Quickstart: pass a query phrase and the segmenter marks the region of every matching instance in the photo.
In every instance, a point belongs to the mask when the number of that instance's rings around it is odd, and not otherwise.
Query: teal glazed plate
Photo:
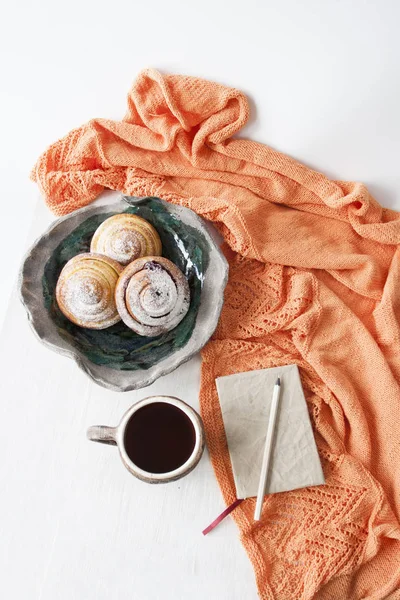
[[[160,376],[170,372],[189,359],[206,344],[216,327],[222,307],[224,291],[228,275],[228,266],[214,235],[213,228],[192,211],[186,208],[170,204],[158,198],[139,198],[123,196],[114,204],[99,204],[79,210],[54,222],[32,247],[25,258],[20,274],[20,294],[34,332],[43,343],[52,349],[71,358],[97,383],[113,390],[127,391],[144,387],[152,383]],[[139,336],[124,325],[122,321],[107,329],[97,330],[82,328],[72,323],[59,310],[55,297],[55,289],[60,272],[68,260],[78,254],[89,251],[91,238],[99,225],[107,218],[118,213],[137,214],[150,222],[159,233],[163,247],[163,255],[175,263],[187,277],[191,294],[191,301],[188,313],[175,329],[157,337],[150,338]]]

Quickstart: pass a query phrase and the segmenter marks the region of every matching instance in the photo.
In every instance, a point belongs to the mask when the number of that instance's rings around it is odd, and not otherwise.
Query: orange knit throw
[[[60,216],[89,203],[106,187],[132,195],[153,195],[188,207],[215,223],[225,240],[230,273],[225,302],[218,329],[203,352],[201,404],[213,466],[226,504],[235,500],[235,490],[214,378],[236,372],[294,363],[298,364],[327,481],[325,486],[267,496],[261,522],[253,522],[254,499],[247,499],[232,513],[254,568],[260,597],[266,600],[371,600],[400,598],[400,427],[398,421],[400,402],[400,264],[399,260],[400,214],[380,207],[362,184],[332,181],[272,149],[252,141],[232,137],[246,122],[249,112],[247,100],[240,91],[191,77],[165,76],[151,69],[140,73],[129,94],[127,115],[119,122],[98,118],[75,130],[49,148],[38,160],[33,175],[52,210]]]

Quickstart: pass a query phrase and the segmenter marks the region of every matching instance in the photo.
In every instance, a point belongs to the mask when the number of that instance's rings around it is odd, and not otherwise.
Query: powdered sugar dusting
[[[175,305],[178,295],[176,284],[170,274],[159,264],[150,262],[146,264],[144,269],[133,277],[127,291],[127,299],[131,308],[131,312],[143,322],[151,324],[151,319],[166,316],[171,312]]]
[[[82,255],[79,261],[77,256],[65,266],[57,284],[57,298],[60,309],[70,320],[81,326],[101,329],[109,326],[117,322],[119,318],[114,299],[114,292],[118,274],[109,263],[97,259],[95,255]]]
[[[126,214],[119,214],[108,218],[98,227],[92,239],[91,246],[91,251],[106,255],[124,265],[140,257],[161,254],[161,241],[157,232],[153,226],[147,221],[138,215]]]
[[[143,245],[143,236],[137,232],[130,230],[122,229],[114,234],[111,244],[112,248],[117,254],[132,257],[139,256],[139,254]]]
[[[123,321],[132,329],[141,335],[156,336],[172,329],[181,321],[188,311],[190,300],[190,293],[188,283],[184,275],[175,264],[163,257],[147,257],[132,262],[121,274],[116,291],[116,300],[119,313]]]
[[[67,282],[65,286],[64,302],[70,311],[81,318],[95,318],[107,308],[107,302],[105,296],[105,291],[96,279],[90,276],[84,277],[74,274]]]

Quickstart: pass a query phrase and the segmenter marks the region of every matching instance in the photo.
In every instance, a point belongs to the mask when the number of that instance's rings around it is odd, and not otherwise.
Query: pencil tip
[[[277,381],[276,379],[276,384],[274,385],[279,385],[280,387],[281,383],[280,377],[278,377]]]

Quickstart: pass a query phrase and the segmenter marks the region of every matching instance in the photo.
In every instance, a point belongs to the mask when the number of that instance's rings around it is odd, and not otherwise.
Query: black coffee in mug
[[[170,403],[162,402],[153,402],[142,407],[133,413],[126,426],[124,436],[124,447],[129,458],[139,468],[149,473],[160,474],[170,472],[182,466],[191,456],[194,450],[196,442],[196,431],[190,418],[184,411]]]
[[[145,398],[137,402],[128,409],[116,427],[97,425],[88,428],[87,436],[90,440],[119,447],[121,460],[130,473],[145,482],[152,484],[172,482],[189,474],[199,462],[203,453],[205,442],[204,428],[200,415],[190,406],[182,400],[171,396],[160,395]]]

